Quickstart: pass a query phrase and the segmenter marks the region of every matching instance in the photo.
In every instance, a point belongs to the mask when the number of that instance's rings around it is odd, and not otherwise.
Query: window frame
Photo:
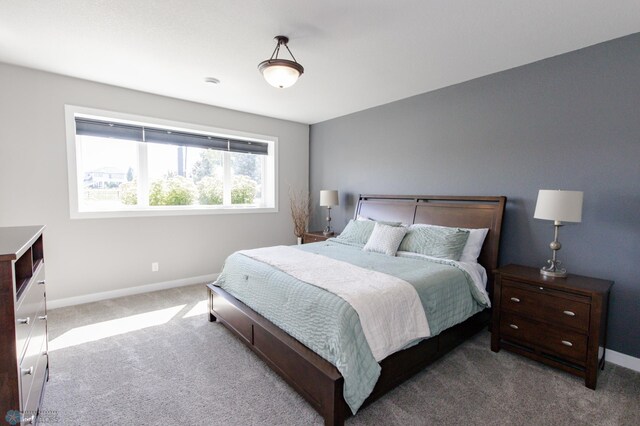
[[[65,116],[68,180],[69,210],[72,219],[169,216],[192,215],[274,213],[278,212],[278,137],[176,121],[99,109],[70,105],[65,105]],[[148,206],[144,207],[136,206],[116,210],[80,211],[79,198],[80,184],[78,162],[75,119],[76,115],[142,124],[164,127],[181,130],[207,133],[219,137],[224,137],[269,143],[269,152],[266,161],[271,163],[273,186],[268,182],[264,183],[265,188],[272,188],[274,202],[273,207],[250,207],[243,205],[218,205],[210,206],[196,205],[174,206]],[[148,167],[145,160],[142,167]]]

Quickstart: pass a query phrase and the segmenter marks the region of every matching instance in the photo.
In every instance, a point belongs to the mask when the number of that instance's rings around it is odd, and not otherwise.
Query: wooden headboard
[[[488,278],[487,289],[492,295],[493,285],[493,270],[497,268],[502,220],[506,201],[506,197],[502,196],[409,196],[384,195],[360,195],[356,208],[354,218],[360,215],[374,220],[397,221],[407,224],[421,223],[452,227],[475,228],[488,228],[489,231],[483,245],[478,261],[487,271]]]

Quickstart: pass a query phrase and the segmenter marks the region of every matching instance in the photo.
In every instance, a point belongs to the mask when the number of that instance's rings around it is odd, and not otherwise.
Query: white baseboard
[[[640,358],[638,358],[608,349],[606,351],[605,360],[608,362],[639,372],[640,372]]]
[[[186,278],[156,283],[146,285],[90,294],[66,298],[47,301],[47,309],[53,309],[116,298],[126,296],[150,292],[172,288],[197,284],[202,283],[211,282],[218,278],[218,274],[210,274],[199,276]]]

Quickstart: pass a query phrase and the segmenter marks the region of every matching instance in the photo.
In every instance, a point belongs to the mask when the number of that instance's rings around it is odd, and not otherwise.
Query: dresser
[[[45,284],[45,263],[43,245],[43,226],[38,226],[0,228],[0,418],[12,424],[19,422],[23,425],[36,423],[39,407],[44,385],[48,378],[46,289]]]
[[[515,265],[508,265],[495,270],[491,349],[496,352],[503,348],[584,378],[587,388],[596,389],[598,369],[604,367],[604,350],[606,342],[607,308],[612,281],[574,275],[563,278],[546,277],[540,274],[537,268]]]

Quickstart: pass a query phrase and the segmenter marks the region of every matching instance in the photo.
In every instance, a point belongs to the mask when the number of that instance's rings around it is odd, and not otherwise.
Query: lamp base
[[[547,267],[542,267],[540,270],[541,275],[545,276],[554,277],[566,277],[567,273],[566,269],[561,267],[562,262],[559,260],[557,260],[557,251],[561,249],[562,246],[558,240],[558,233],[559,229],[562,225],[560,221],[554,221],[554,239],[549,246],[552,251],[552,259],[547,261],[548,265]]]
[[[323,234],[325,237],[329,237],[334,235],[334,233],[331,228],[331,205],[329,205],[328,207],[327,205],[328,212],[327,219],[326,217],[327,223],[327,227],[323,230]]]
[[[545,276],[554,277],[566,277],[567,273],[566,269],[560,266],[562,262],[556,259],[556,250],[554,250],[554,254],[553,259],[547,261],[548,265],[547,267],[543,267],[540,269],[540,273]]]
[[[565,269],[557,270],[548,270],[551,268],[549,268],[544,267],[540,269],[540,274],[546,276],[554,277],[558,277],[562,278],[567,276],[568,275]]]

